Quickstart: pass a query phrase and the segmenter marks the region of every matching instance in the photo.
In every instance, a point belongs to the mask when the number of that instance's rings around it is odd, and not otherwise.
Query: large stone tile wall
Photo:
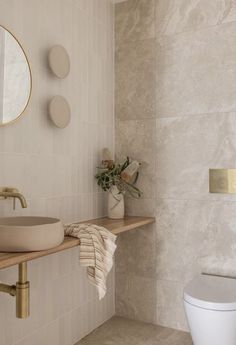
[[[118,156],[128,154],[143,161],[142,177],[139,182],[144,191],[143,199],[133,201],[127,199],[127,211],[131,214],[148,214],[156,216],[156,226],[145,228],[131,234],[125,234],[120,237],[117,259],[116,285],[117,308],[118,314],[179,329],[187,329],[182,300],[183,288],[191,278],[202,271],[236,276],[235,238],[236,234],[236,197],[232,195],[213,195],[208,192],[208,169],[215,167],[235,167],[236,157],[236,90],[234,86],[236,78],[236,2],[229,0],[206,1],[202,0],[138,0],[129,0],[116,5],[116,148]]]

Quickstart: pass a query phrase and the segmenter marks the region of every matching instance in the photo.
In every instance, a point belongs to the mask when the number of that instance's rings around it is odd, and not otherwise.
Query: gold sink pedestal
[[[18,270],[19,274],[18,281],[15,285],[0,284],[0,292],[7,293],[14,297],[16,297],[16,317],[22,319],[29,317],[30,313],[30,284],[28,280],[27,282],[27,262],[23,262],[18,265]]]

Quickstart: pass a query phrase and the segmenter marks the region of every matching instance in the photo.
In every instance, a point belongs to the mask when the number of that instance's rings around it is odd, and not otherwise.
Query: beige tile
[[[203,272],[236,277],[235,262],[235,245],[234,241],[235,235],[235,215],[234,210],[235,206],[235,202],[219,202],[215,204],[212,213],[212,217],[210,222],[208,226],[207,245],[208,247],[204,255],[198,255],[198,264]]]
[[[219,230],[213,225],[219,205],[214,203],[208,202],[188,200],[158,200],[157,204],[156,225],[157,228],[156,269],[157,278],[162,280],[175,281],[181,282],[185,284],[195,276],[201,272],[201,267],[197,261],[199,257],[203,257],[209,253],[212,253],[214,238]]]
[[[132,120],[133,121],[117,121],[116,126],[116,155],[119,160],[121,160],[128,156],[132,159],[138,160],[141,164],[140,175],[137,185],[143,192],[143,198],[151,198],[155,196],[155,189],[152,187],[155,183],[156,170],[155,153],[155,141],[156,143],[155,135],[156,137],[155,126],[156,124],[154,120],[144,121],[146,120],[140,120],[136,121]]]
[[[236,77],[235,48],[234,44],[235,38],[235,22],[227,24],[209,28],[195,32],[186,33],[179,35],[172,36],[167,39],[160,39],[157,57],[157,106],[158,116],[164,117],[170,116],[190,115],[217,112],[226,112],[236,110],[236,103],[232,86]]]
[[[136,276],[131,273],[116,273],[116,314],[120,316],[124,316],[129,318],[147,322],[155,324],[157,323],[157,309],[156,280],[153,278],[148,278],[141,276]]]
[[[162,35],[170,35],[186,31],[195,31],[202,28],[219,24],[224,20],[235,18],[233,15],[234,1],[228,0],[217,0],[213,1],[197,0],[162,0],[156,2],[156,28],[157,36]]]
[[[148,163],[141,172],[143,176],[139,182],[145,192],[143,199],[135,200],[127,199],[126,208],[128,214],[156,214],[156,240],[153,233],[143,233],[142,231],[119,238],[120,246],[117,253],[116,297],[118,313],[134,318],[139,318],[179,329],[187,329],[182,297],[185,284],[201,271],[236,276],[234,255],[235,217],[233,211],[236,199],[235,195],[214,195],[208,193],[208,171],[210,167],[230,167],[235,160],[235,113],[236,106],[233,87],[236,74],[235,53],[235,30],[236,8],[235,1],[173,0],[155,1],[156,47],[150,48],[152,25],[143,27],[137,9],[130,10],[134,2],[129,1],[124,4],[117,5],[116,18],[117,43],[116,62],[117,87],[116,92],[116,115],[118,119],[116,129],[116,146],[118,155],[130,154],[138,157]],[[175,344],[189,344],[189,337],[171,333],[164,329],[157,339],[145,339],[145,344]],[[158,116],[155,135],[151,134],[152,119]],[[136,285],[143,294],[143,298],[139,299]],[[152,86],[156,70],[156,86]],[[154,55],[157,63],[150,62]],[[156,91],[156,104],[151,102],[155,101],[154,90]],[[155,240],[155,248],[151,244]],[[148,288],[149,296],[145,295]],[[144,41],[141,46],[141,36]],[[146,79],[146,75],[153,77]]]
[[[157,302],[158,324],[180,329],[185,329],[184,318],[181,300],[184,286],[195,276],[203,272],[214,274],[236,276],[235,265],[235,245],[234,241],[235,233],[235,223],[236,219],[234,211],[235,202],[184,200],[159,200],[157,204],[157,246],[156,250],[157,254],[156,261],[158,283],[157,286]]]
[[[157,297],[157,323],[162,326],[167,326],[176,329],[187,331],[188,329],[187,323],[184,310],[183,299],[183,292],[184,286],[180,283],[162,280],[158,280],[156,285]],[[178,317],[175,316],[178,315]]]
[[[133,198],[129,198],[127,197],[125,201],[125,207],[126,213],[127,215],[136,216],[151,216],[149,217],[155,216],[156,208],[155,199],[151,198],[148,199],[144,198],[135,199]]]
[[[227,22],[231,22],[236,20],[236,4],[235,0],[230,0],[232,1],[227,1],[226,4],[227,4],[224,15],[223,14],[222,21],[223,23]]]
[[[166,241],[166,244],[175,246],[180,255],[180,263],[181,259],[182,251],[186,250],[185,261],[191,258],[207,258],[207,256],[224,257],[226,261],[233,258],[235,247],[232,239],[235,233],[234,225],[235,221],[234,207],[235,202],[214,201],[180,200],[159,200],[157,204],[157,223],[158,233],[157,240]],[[222,274],[224,274],[224,266],[218,266],[219,272],[222,270]],[[172,275],[172,279],[178,280],[177,276]],[[171,277],[166,276],[165,279],[171,279]],[[183,276],[180,280],[183,281]],[[232,271],[234,270],[232,266]]]
[[[157,120],[157,169],[158,173],[157,186],[157,195],[162,198],[187,199],[192,198],[196,199],[221,200],[223,199],[236,200],[234,195],[229,195],[209,194],[209,168],[230,167],[235,159],[236,128],[235,123],[235,113],[218,113],[209,115],[180,117],[170,118],[162,118]]]
[[[131,272],[139,276],[146,277],[152,277],[156,272],[156,229],[155,225],[149,225],[136,230],[125,234],[120,235],[117,240],[116,263],[116,273],[125,273],[129,274]]]
[[[155,39],[149,39],[147,40],[122,43],[116,50],[115,74],[116,76],[115,99],[115,108],[116,118],[125,120],[130,119],[139,119],[154,118],[156,115],[155,98],[156,78],[155,74],[156,54],[156,48]]]
[[[155,0],[129,0],[122,3],[116,4],[115,9],[115,29],[116,41],[117,43],[121,41],[128,40],[134,41],[152,38],[155,36]]]

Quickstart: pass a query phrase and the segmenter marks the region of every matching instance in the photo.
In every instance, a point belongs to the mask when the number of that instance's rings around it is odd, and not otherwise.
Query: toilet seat
[[[204,309],[222,311],[236,311],[236,279],[226,278],[215,276],[206,275],[202,275],[195,278],[188,284],[184,290],[184,298],[185,302]]]

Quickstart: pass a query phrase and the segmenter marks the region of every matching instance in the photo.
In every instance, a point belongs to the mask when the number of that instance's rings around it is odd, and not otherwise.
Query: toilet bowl
[[[188,284],[184,290],[184,306],[190,330],[194,345],[236,345],[236,279],[227,278],[207,275],[202,275],[197,277]]]

